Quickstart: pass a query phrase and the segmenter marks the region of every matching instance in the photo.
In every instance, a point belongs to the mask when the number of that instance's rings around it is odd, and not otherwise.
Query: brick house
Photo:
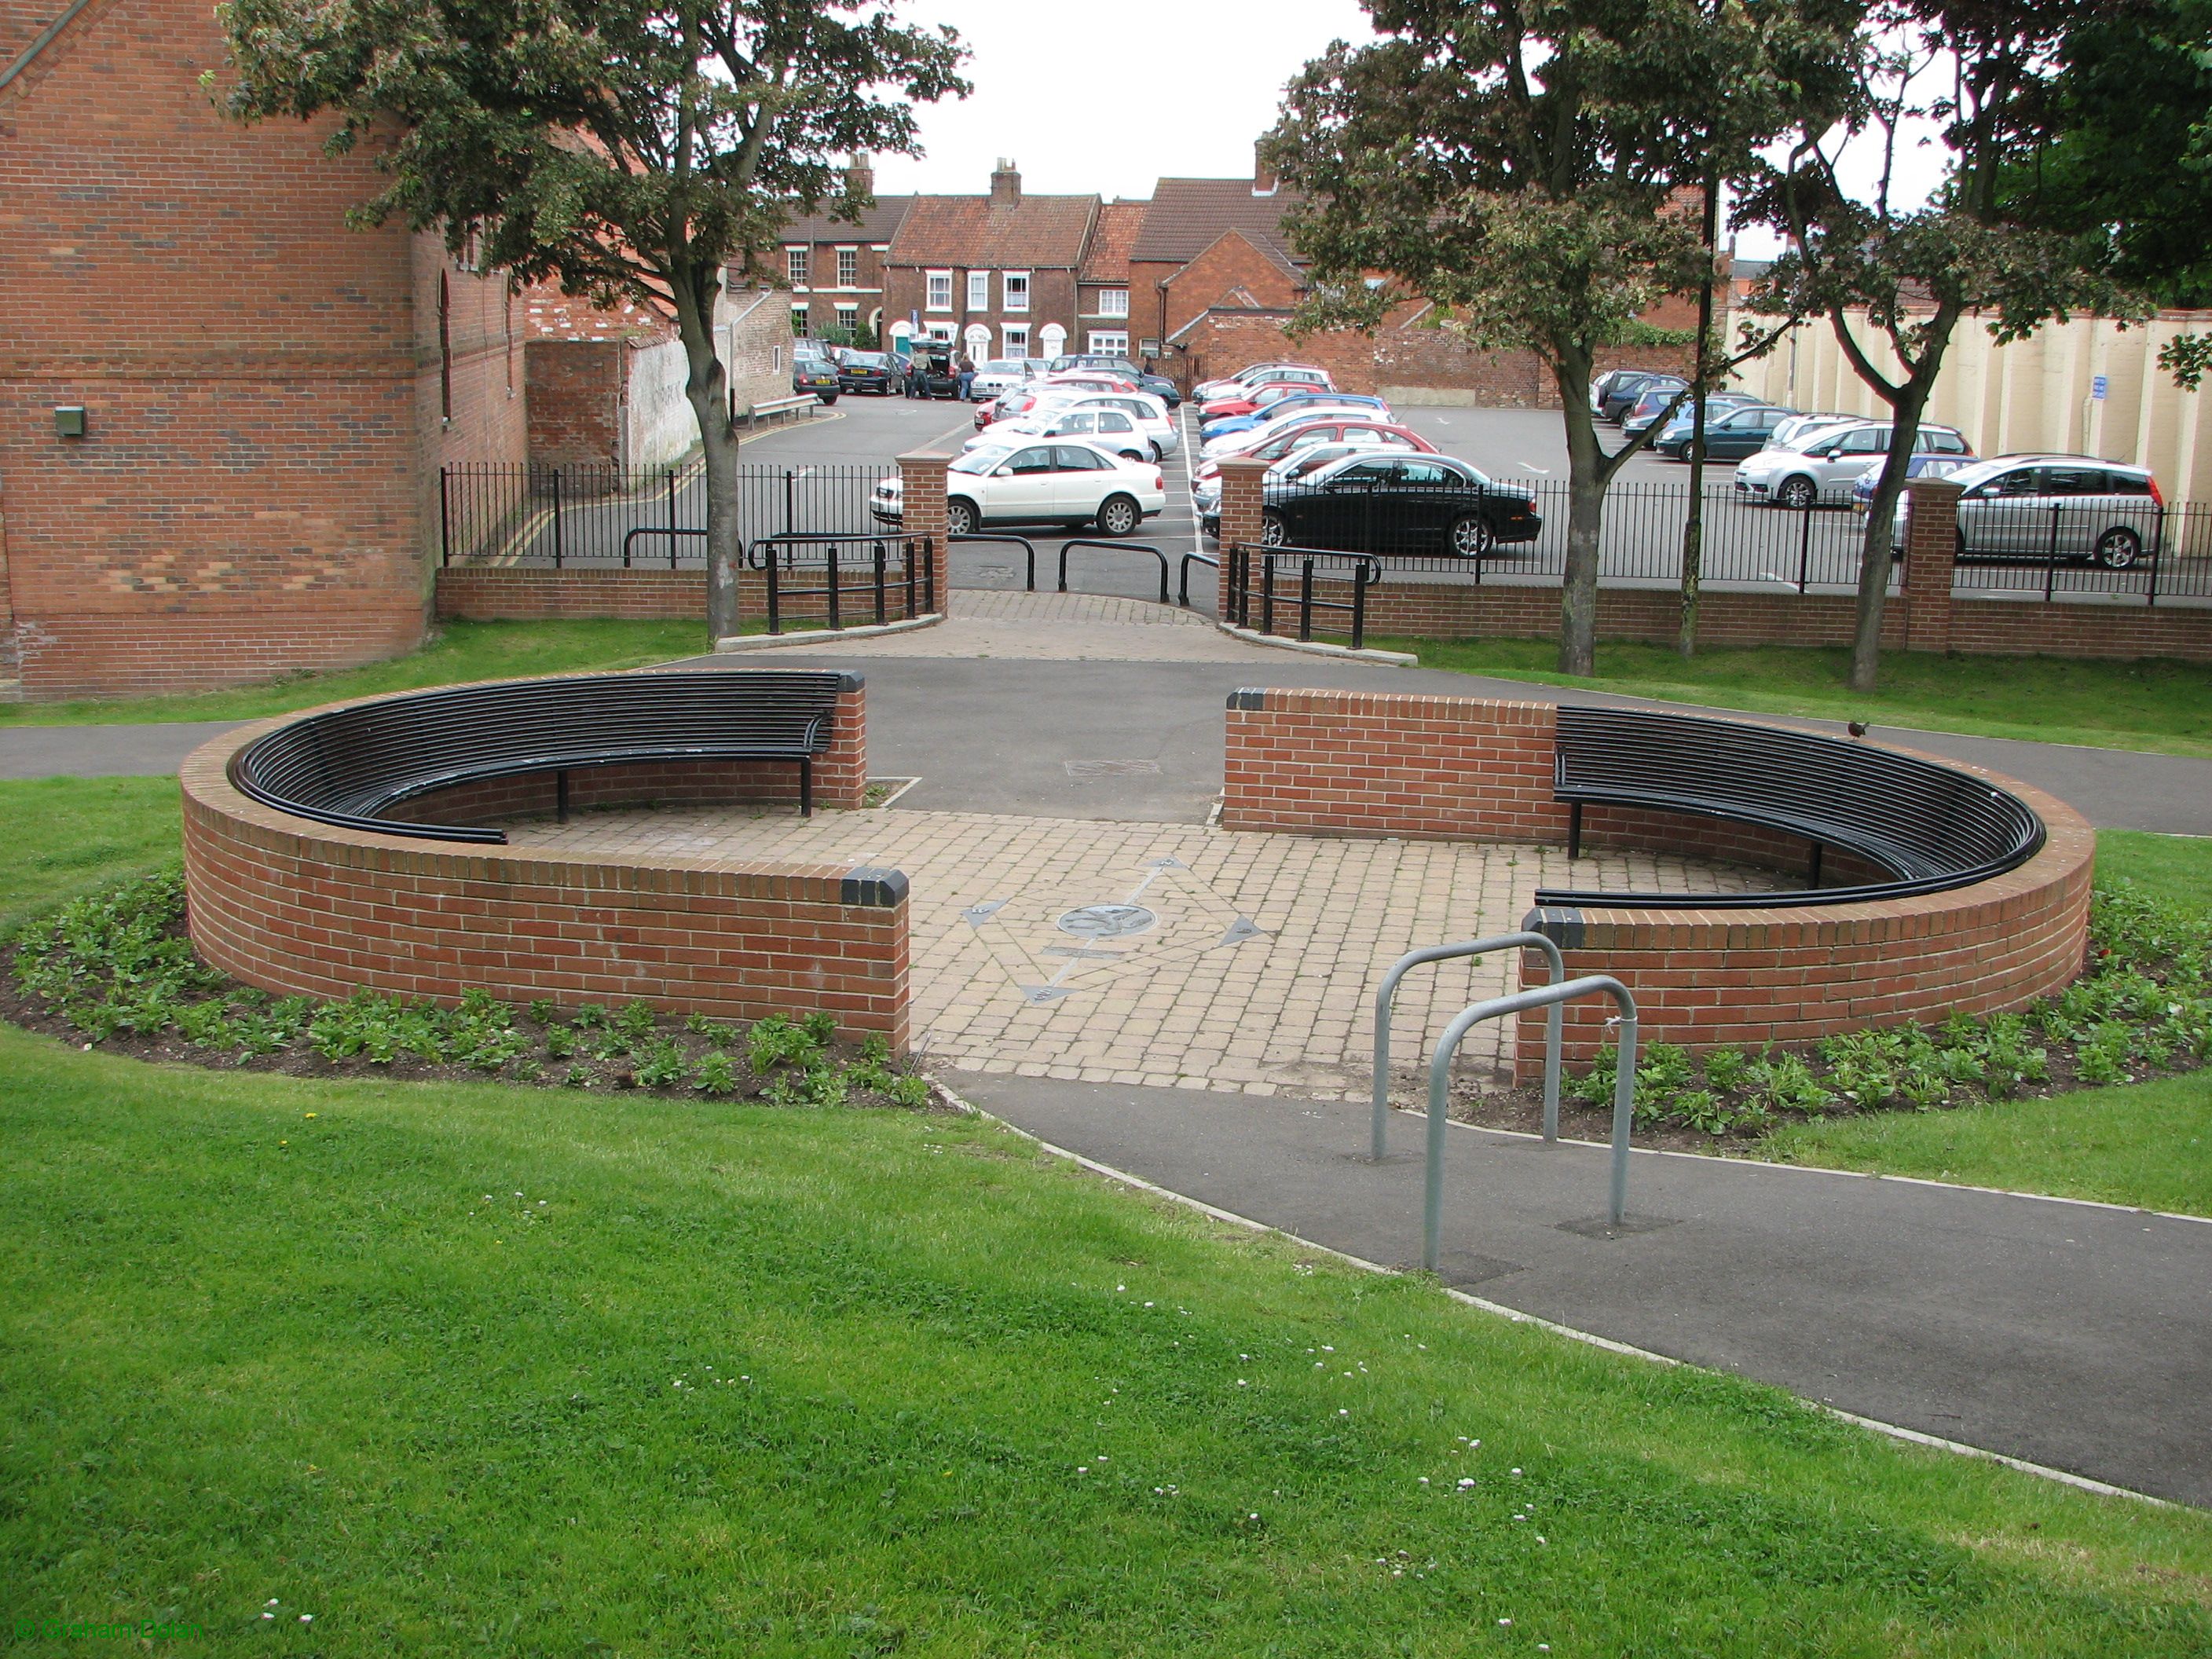
[[[222,38],[204,0],[107,0],[75,9],[57,0],[0,0],[0,694],[45,698],[178,691],[364,662],[410,649],[422,636],[440,465],[525,457],[523,334],[505,281],[396,226],[366,234],[348,228],[344,214],[379,184],[368,155],[325,156],[326,124],[235,126],[214,111],[197,77],[222,64]]]
[[[976,359],[1057,356],[1079,338],[1079,279],[1102,209],[1099,197],[1024,197],[1018,173],[1010,161],[994,171],[988,196],[915,196],[884,258],[886,339],[915,332],[958,345]]]
[[[873,338],[880,346],[885,308],[884,260],[915,198],[909,196],[876,198],[855,222],[817,216],[793,222],[781,234],[781,266],[772,274],[789,289],[789,331],[797,337],[808,337],[840,325],[854,331],[856,338]],[[869,157],[858,155],[847,170],[850,187],[857,193],[872,197],[874,173]]]
[[[1255,296],[1282,292],[1285,281],[1301,290],[1303,264],[1284,234],[1283,219],[1297,196],[1280,187],[1272,171],[1256,162],[1251,179],[1160,179],[1129,248],[1128,264],[1135,343],[1145,355],[1164,359],[1170,338],[1187,327],[1233,283],[1244,283]]]
[[[1132,295],[1129,253],[1149,209],[1149,203],[1118,201],[1103,204],[1079,274],[1078,332],[1071,338],[1070,349],[1094,354],[1130,356],[1134,341],[1131,322]]]

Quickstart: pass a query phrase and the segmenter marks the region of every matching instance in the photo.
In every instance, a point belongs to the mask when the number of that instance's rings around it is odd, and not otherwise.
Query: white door
[[[971,324],[965,329],[963,337],[966,353],[979,366],[990,356],[991,331],[988,326],[979,324]]]
[[[1040,444],[1018,451],[998,466],[988,477],[982,507],[985,518],[998,522],[1031,522],[1056,516],[1060,484],[1052,445]]]
[[[1043,325],[1040,332],[1041,355],[1048,361],[1062,355],[1067,331],[1060,325],[1053,323]]]

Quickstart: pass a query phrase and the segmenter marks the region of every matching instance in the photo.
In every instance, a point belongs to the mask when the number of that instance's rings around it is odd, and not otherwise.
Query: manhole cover
[[[1153,927],[1158,920],[1156,914],[1145,907],[1124,903],[1100,903],[1073,909],[1058,917],[1056,925],[1060,930],[1076,938],[1093,939],[1121,937],[1145,932]]]
[[[1098,759],[1080,761],[1070,760],[1062,762],[1065,770],[1073,780],[1084,781],[1112,777],[1158,775],[1161,769],[1158,761],[1147,759]]]

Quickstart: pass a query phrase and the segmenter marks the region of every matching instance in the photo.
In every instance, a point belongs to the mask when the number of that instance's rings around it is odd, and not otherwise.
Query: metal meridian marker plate
[[[1097,939],[1125,937],[1147,931],[1158,923],[1156,913],[1144,907],[1127,903],[1098,903],[1073,909],[1058,917],[1056,926],[1061,932],[1079,939]]]

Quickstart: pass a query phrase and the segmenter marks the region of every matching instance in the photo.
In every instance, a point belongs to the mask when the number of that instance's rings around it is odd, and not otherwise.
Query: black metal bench
[[[504,843],[499,829],[416,823],[389,816],[400,803],[434,792],[482,780],[550,771],[556,775],[556,799],[564,814],[572,770],[658,761],[790,761],[799,767],[802,813],[812,812],[812,761],[830,745],[837,696],[861,684],[858,675],[832,672],[746,670],[586,676],[453,687],[385,699],[313,714],[274,730],[240,750],[228,769],[233,785],[264,805],[319,822],[381,834],[477,843]]]
[[[2042,847],[2046,832],[2039,817],[2016,796],[1954,769],[1845,739],[1732,721],[1642,711],[1563,707],[1559,711],[1553,797],[1571,806],[1569,851],[1579,856],[1583,808],[1589,804],[1639,808],[1732,820],[1801,836],[1809,842],[1808,890],[1741,894],[1664,894],[1547,889],[1536,893],[1537,905],[1720,908],[1831,903],[1945,890],[1987,878],[2024,862]],[[1822,848],[1844,849],[1891,874],[1887,881],[1825,888],[1820,885]]]

